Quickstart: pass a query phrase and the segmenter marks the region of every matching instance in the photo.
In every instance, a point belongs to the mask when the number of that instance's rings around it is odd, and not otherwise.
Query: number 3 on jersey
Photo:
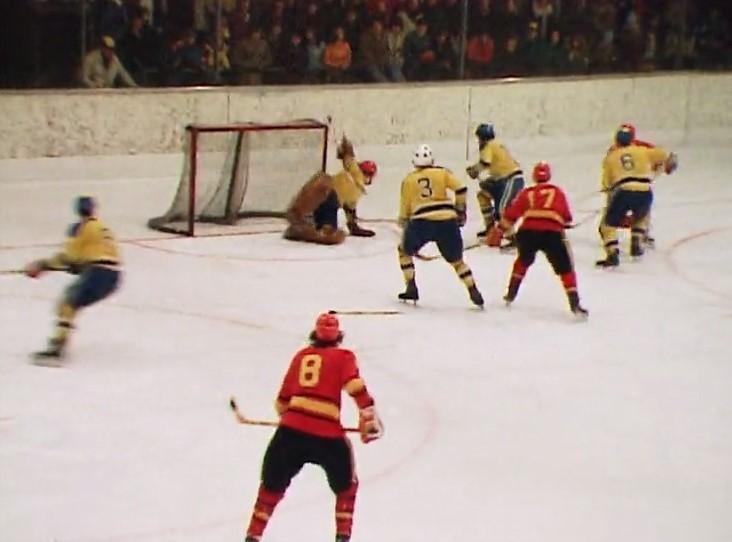
[[[431,186],[431,182],[429,178],[425,177],[423,178],[419,178],[417,181],[421,189],[420,192],[420,197],[423,199],[428,199],[432,197],[433,193]]]
[[[528,192],[529,204],[531,208],[540,208],[547,209],[551,208],[555,198],[556,194],[556,190],[553,188],[546,188],[538,190],[538,192],[540,201],[536,201],[535,191]]]
[[[318,385],[322,363],[322,356],[315,354],[307,354],[301,359],[298,377],[298,383],[303,387],[314,387]]]

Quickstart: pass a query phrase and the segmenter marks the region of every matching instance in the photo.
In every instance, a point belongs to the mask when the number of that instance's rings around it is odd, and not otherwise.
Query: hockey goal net
[[[161,231],[191,236],[205,234],[237,233],[238,229],[234,227],[240,219],[250,217],[283,217],[288,205],[303,183],[315,172],[326,169],[328,126],[316,120],[307,119],[272,124],[242,123],[219,125],[190,125],[186,127],[184,150],[184,165],[177,191],[167,213],[148,221],[149,227]]]

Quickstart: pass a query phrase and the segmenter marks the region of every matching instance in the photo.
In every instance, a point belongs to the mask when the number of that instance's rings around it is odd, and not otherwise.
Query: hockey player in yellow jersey
[[[285,239],[330,245],[343,243],[346,234],[338,228],[338,210],[342,207],[346,215],[348,228],[351,235],[365,237],[373,236],[374,232],[360,227],[357,220],[357,204],[376,173],[376,164],[371,161],[356,162],[352,143],[344,137],[337,148],[337,156],[342,162],[342,170],[332,176],[322,171],[314,174],[299,191],[288,208],[286,215],[289,225],[284,234]]]
[[[477,236],[488,238],[490,246],[499,246],[501,237],[497,235],[489,235],[493,227],[500,219],[504,210],[524,187],[525,181],[519,164],[505,147],[495,136],[493,124],[483,123],[476,128],[475,134],[478,139],[479,151],[479,161],[465,169],[470,178],[479,180],[480,190],[477,195],[478,202],[484,219],[485,229],[479,232]]]
[[[36,278],[46,271],[65,271],[79,276],[65,291],[57,307],[57,319],[55,332],[49,341],[47,349],[36,353],[35,357],[38,361],[50,358],[59,358],[63,355],[76,314],[83,308],[93,304],[107,297],[117,289],[120,279],[120,260],[117,245],[111,232],[95,215],[95,202],[91,197],[83,196],[75,199],[75,209],[80,219],[70,227],[65,245],[62,251],[48,258],[34,261],[27,265],[25,271],[26,275],[32,278]]]
[[[671,174],[677,167],[677,156],[658,147],[648,147],[634,144],[632,131],[623,126],[616,134],[616,148],[607,153],[602,165],[601,191],[608,193],[608,202],[602,217],[599,231],[607,257],[595,263],[600,267],[615,267],[619,265],[619,243],[616,231],[625,216],[630,213],[633,217],[630,256],[638,257],[643,254],[643,240],[645,233],[644,227],[653,201],[651,186],[658,163],[663,165],[664,172]]]
[[[398,296],[400,300],[416,302],[419,298],[415,277],[414,257],[423,245],[431,241],[435,242],[441,255],[453,268],[467,289],[471,301],[481,309],[484,303],[483,298],[476,285],[471,270],[463,260],[463,243],[460,230],[466,219],[466,198],[467,188],[448,170],[434,165],[432,151],[428,145],[422,144],[416,149],[412,161],[415,169],[404,178],[401,185],[399,213],[398,220],[403,229],[402,241],[398,248],[399,260],[407,289]]]

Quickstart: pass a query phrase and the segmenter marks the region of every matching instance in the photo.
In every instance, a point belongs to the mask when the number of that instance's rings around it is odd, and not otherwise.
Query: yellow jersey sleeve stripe
[[[293,396],[289,402],[288,409],[297,410],[301,412],[308,413],[320,417],[327,418],[338,421],[340,418],[340,410],[338,406],[331,402],[300,396]]]
[[[354,378],[345,384],[344,388],[349,395],[354,395],[360,392],[365,389],[365,385],[364,381],[360,378]]]
[[[524,218],[545,219],[551,220],[557,222],[562,225],[566,224],[563,218],[559,213],[549,210],[534,209],[530,209],[525,212],[523,216]]]

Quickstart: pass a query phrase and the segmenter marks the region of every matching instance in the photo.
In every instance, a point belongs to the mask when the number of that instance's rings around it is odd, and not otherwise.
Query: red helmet
[[[632,140],[635,140],[636,136],[636,130],[633,124],[628,123],[624,123],[620,126],[619,130],[624,130],[629,132]]]
[[[540,161],[535,165],[533,170],[532,177],[535,182],[548,182],[551,178],[551,169],[548,163],[544,161]]]
[[[316,321],[314,333],[316,339],[325,342],[336,342],[341,336],[338,319],[335,315],[328,313],[324,313],[319,315]]]
[[[372,177],[377,173],[377,167],[376,163],[370,160],[360,161],[358,165],[363,174],[367,176]]]

